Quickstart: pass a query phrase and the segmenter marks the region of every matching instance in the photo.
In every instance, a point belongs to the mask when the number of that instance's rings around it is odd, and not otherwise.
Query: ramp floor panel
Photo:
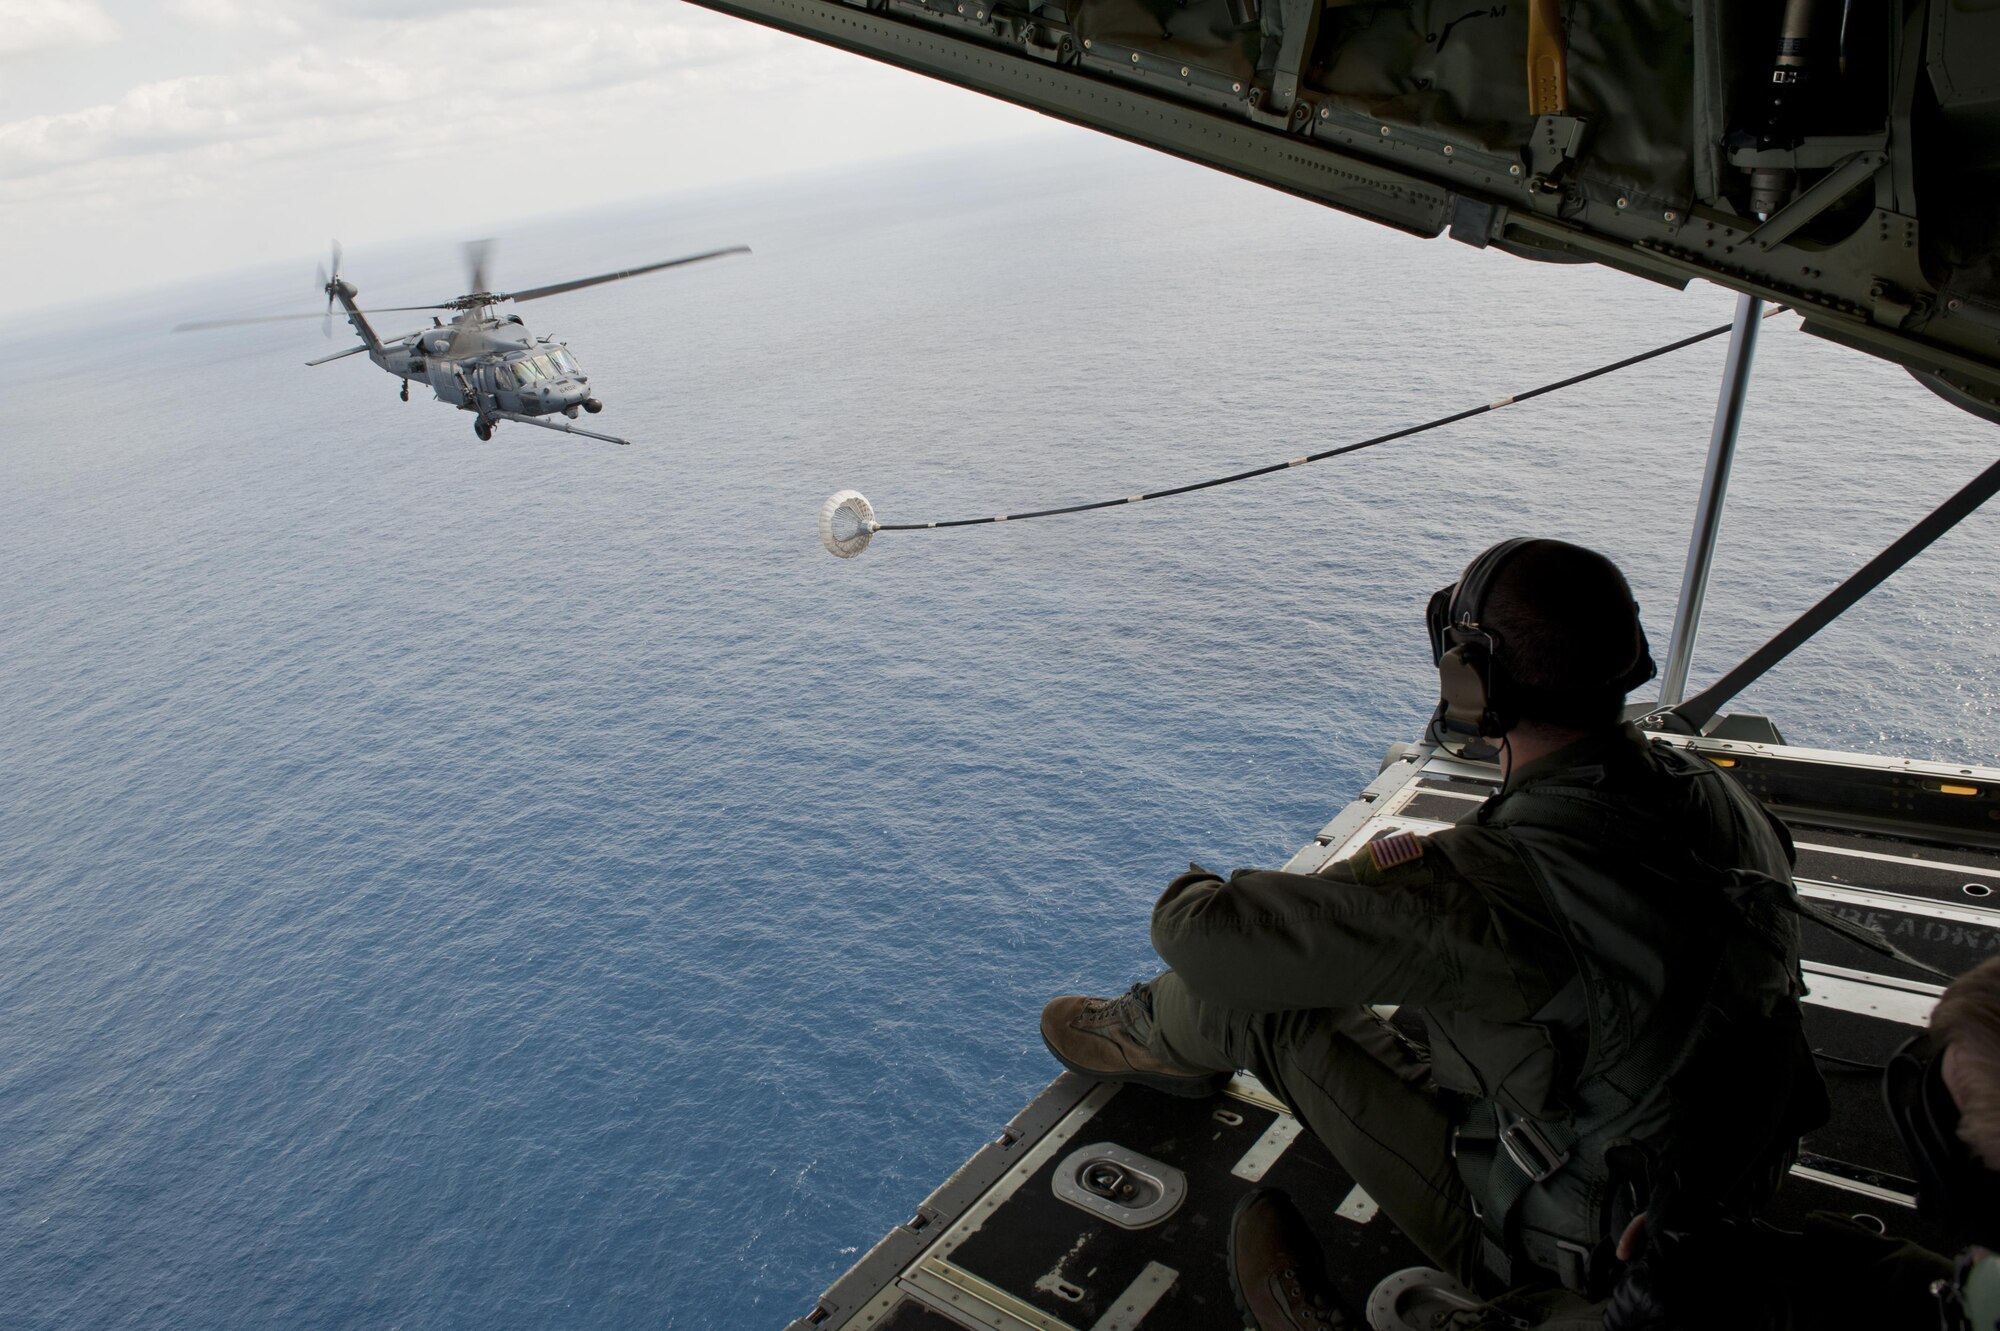
[[[1127,1230],[1056,1196],[1053,1183],[1069,1152],[1064,1150],[1044,1163],[979,1229],[950,1251],[947,1260],[1072,1326],[1094,1327],[1154,1265],[1172,1272],[1172,1285],[1145,1319],[1146,1327],[1214,1328],[1238,1325],[1226,1267],[1227,1227],[1237,1201],[1261,1182],[1321,1203],[1307,1211],[1337,1270],[1349,1271],[1350,1296],[1364,1299],[1372,1283],[1364,1272],[1424,1263],[1421,1254],[1363,1199],[1339,1209],[1356,1191],[1353,1181],[1309,1132],[1292,1135],[1268,1164],[1253,1154],[1280,1116],[1275,1110],[1231,1096],[1191,1101],[1130,1086],[1120,1089],[1070,1140],[1071,1148],[1111,1142],[1185,1173],[1187,1199],[1173,1215],[1149,1229]]]
[[[886,1316],[874,1324],[881,1331],[965,1331],[965,1324],[931,1308],[911,1297],[906,1296],[899,1299]]]
[[[1808,1031],[1816,1051],[1822,1054],[1821,1071],[1827,1083],[1833,1111],[1827,1125],[1808,1134],[1802,1149],[1879,1175],[1905,1177],[1911,1169],[1887,1121],[1881,1098],[1881,1070],[1891,1052],[1913,1033],[1910,1028],[1878,1018],[1815,1007],[1807,1007]]]

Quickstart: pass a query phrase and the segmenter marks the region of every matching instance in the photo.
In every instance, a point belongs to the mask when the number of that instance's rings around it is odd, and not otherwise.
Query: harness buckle
[[[1558,1277],[1565,1288],[1573,1292],[1587,1295],[1591,1285],[1592,1267],[1592,1255],[1589,1249],[1571,1241],[1558,1239],[1555,1244],[1558,1261]]]
[[[1563,1168],[1570,1159],[1568,1153],[1557,1149],[1530,1119],[1517,1119],[1502,1128],[1499,1134],[1500,1144],[1514,1164],[1535,1183],[1543,1182]]]

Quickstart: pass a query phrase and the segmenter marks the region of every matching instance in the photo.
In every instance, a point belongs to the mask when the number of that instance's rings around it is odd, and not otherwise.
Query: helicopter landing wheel
[[[488,421],[481,419],[475,422],[474,429],[476,436],[482,441],[489,441],[493,434],[493,427]]]
[[[568,418],[573,420],[577,418],[579,413],[579,408],[574,404],[563,409],[563,415]]]
[[[400,393],[400,397],[403,402],[409,402],[409,382],[406,378],[402,383]]]
[[[593,415],[601,412],[603,408],[603,404],[598,400],[594,398],[586,398],[581,405],[585,411]]]

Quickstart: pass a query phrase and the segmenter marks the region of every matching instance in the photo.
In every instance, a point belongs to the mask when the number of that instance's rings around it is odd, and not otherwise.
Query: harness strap
[[[1473,1147],[1491,1157],[1489,1175],[1504,1176],[1501,1191],[1525,1190],[1525,1185],[1545,1181],[1565,1169],[1581,1137],[1571,1121],[1546,1122],[1518,1116],[1492,1101],[1480,1101],[1474,1122],[1482,1120],[1482,1130],[1472,1140]],[[1505,1215],[1494,1217],[1496,1224],[1504,1225]]]
[[[1529,1189],[1564,1172],[1579,1155],[1588,1160],[1622,1128],[1618,1116],[1640,1103],[1646,1090],[1664,1083],[1677,1073],[1705,1032],[1720,969],[1720,956],[1703,981],[1686,986],[1678,999],[1662,1003],[1633,1048],[1613,1067],[1584,1078],[1572,1093],[1578,1108],[1570,1119],[1552,1122],[1524,1118],[1487,1099],[1473,1101],[1452,1142],[1461,1175],[1483,1201],[1479,1216],[1484,1230],[1486,1263],[1496,1276],[1508,1276],[1522,1259],[1554,1276],[1570,1291],[1588,1292],[1593,1273],[1593,1251],[1611,1236],[1600,1233],[1593,1245],[1512,1223],[1516,1210]],[[1512,1266],[1497,1267],[1494,1253],[1516,1257]],[[1578,1131],[1579,1120],[1593,1124],[1587,1131]]]
[[[1869,951],[1923,971],[1948,983],[1956,978],[1953,974],[1916,958],[1899,948],[1880,930],[1845,918],[1792,892],[1766,893],[1772,903]],[[1737,870],[1731,876],[1746,883],[1756,880],[1782,887],[1776,880],[1753,871]]]
[[[1599,1068],[1595,1017],[1584,1071],[1571,1092],[1572,1117],[1557,1123],[1522,1118],[1489,1098],[1474,1101],[1453,1142],[1461,1175],[1483,1203],[1484,1250],[1497,1249],[1552,1273],[1570,1290],[1585,1291],[1592,1276],[1592,1247],[1510,1222],[1526,1191],[1568,1168],[1572,1160],[1624,1128],[1619,1119],[1679,1071],[1706,1033],[1726,950],[1717,946],[1702,973],[1684,977],[1664,992],[1644,1028],[1610,1065]],[[1588,786],[1536,786],[1535,795],[1582,816],[1577,821],[1595,824],[1601,818],[1644,826],[1657,822]],[[1760,933],[1747,908],[1749,894],[1734,873],[1724,876],[1690,856],[1688,885],[1708,887],[1732,923]],[[1531,858],[1523,863],[1552,920],[1566,918]],[[1717,768],[1682,764],[1679,775],[1727,780]],[[1482,822],[1503,827],[1510,823],[1496,803],[1482,810]],[[1793,896],[1779,880],[1758,873],[1753,877],[1781,890],[1776,896]]]
[[[1463,1177],[1484,1177],[1486,1204],[1478,1214],[1482,1224],[1481,1255],[1488,1272],[1504,1284],[1515,1284],[1524,1274],[1522,1262],[1554,1275],[1565,1288],[1582,1294],[1589,1289],[1593,1267],[1591,1246],[1510,1222],[1517,1205],[1530,1187],[1553,1177],[1568,1165],[1580,1139],[1570,1124],[1540,1122],[1511,1115],[1489,1100],[1474,1104],[1472,1118],[1458,1130],[1453,1145]]]

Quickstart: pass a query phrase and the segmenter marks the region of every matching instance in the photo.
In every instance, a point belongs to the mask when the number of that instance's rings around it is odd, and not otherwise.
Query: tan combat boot
[[[1321,1246],[1301,1214],[1284,1193],[1272,1188],[1257,1188],[1246,1195],[1236,1207],[1231,1221],[1228,1249],[1231,1284],[1240,1310],[1255,1331],[1366,1331],[1362,1317],[1345,1303],[1327,1272]]]
[[[1136,1083],[1176,1096],[1201,1097],[1213,1094],[1229,1081],[1230,1072],[1183,1067],[1153,1055],[1146,1046],[1153,1026],[1148,988],[1143,982],[1117,998],[1093,998],[1073,995],[1055,998],[1046,1005],[1041,1016],[1041,1034],[1052,1055],[1069,1070],[1098,1080]]]

